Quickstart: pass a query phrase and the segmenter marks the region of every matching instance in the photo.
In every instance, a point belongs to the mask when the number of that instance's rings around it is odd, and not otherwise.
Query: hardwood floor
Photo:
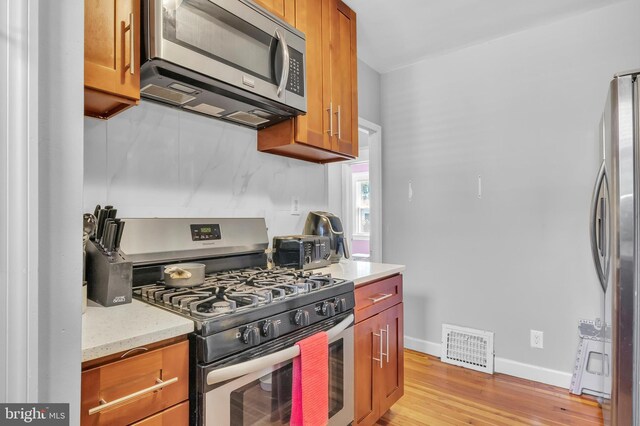
[[[497,373],[490,375],[443,363],[434,357],[405,349],[405,395],[379,420],[378,425],[392,426],[423,425],[510,425],[562,425],[597,426],[602,424],[602,417],[595,398],[572,396],[568,390]]]

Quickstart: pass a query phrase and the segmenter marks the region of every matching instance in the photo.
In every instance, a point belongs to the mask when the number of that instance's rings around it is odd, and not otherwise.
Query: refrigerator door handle
[[[603,184],[607,184],[605,164],[603,160],[597,176],[594,188],[591,205],[591,211],[590,236],[592,252],[595,268],[602,288],[605,293],[607,288],[608,266],[608,251],[607,247],[608,243],[606,213],[606,209],[608,205],[606,197],[602,203],[600,196]],[[598,208],[600,203],[601,218],[597,218]]]

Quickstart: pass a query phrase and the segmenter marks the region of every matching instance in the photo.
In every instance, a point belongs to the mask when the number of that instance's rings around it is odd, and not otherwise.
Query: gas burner
[[[215,296],[203,300],[190,303],[189,308],[191,315],[196,316],[201,316],[207,318],[235,312],[237,308],[236,306],[236,302],[232,300],[223,300]]]
[[[224,301],[217,301],[219,302],[215,302],[210,305],[211,312],[216,313],[221,313],[228,312],[232,310],[232,305],[230,302]]]

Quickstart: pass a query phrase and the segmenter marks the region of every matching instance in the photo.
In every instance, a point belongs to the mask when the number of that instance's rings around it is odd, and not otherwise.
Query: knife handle
[[[119,249],[122,236],[125,224],[125,222],[118,219],[117,222],[117,230],[115,242],[115,249]]]
[[[114,221],[109,224],[109,238],[107,242],[107,251],[110,252],[114,251],[115,240],[117,231],[117,225]]]
[[[113,220],[108,218],[104,220],[102,237],[100,241],[100,243],[105,250],[106,250],[109,237],[110,227],[110,225]]]
[[[104,229],[104,223],[107,215],[107,211],[105,209],[101,209],[98,213],[97,220],[97,227],[95,236],[95,240],[99,242],[100,242],[103,235]]]
[[[108,218],[115,219],[117,214],[117,209],[112,208],[108,213]]]

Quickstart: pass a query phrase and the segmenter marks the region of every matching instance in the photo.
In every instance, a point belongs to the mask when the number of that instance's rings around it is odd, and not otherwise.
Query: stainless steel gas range
[[[133,262],[133,296],[140,300],[192,319],[197,327],[190,337],[190,424],[195,425],[217,425],[288,424],[291,408],[292,359],[297,355],[294,343],[319,331],[328,331],[329,341],[329,424],[343,426],[353,421],[353,309],[355,305],[352,282],[313,272],[279,268],[268,269],[265,251],[268,241],[264,219],[127,219],[127,229],[123,236],[121,250],[124,257]],[[179,262],[204,263],[206,272],[204,283],[190,288],[168,287],[163,280],[164,267]]]

